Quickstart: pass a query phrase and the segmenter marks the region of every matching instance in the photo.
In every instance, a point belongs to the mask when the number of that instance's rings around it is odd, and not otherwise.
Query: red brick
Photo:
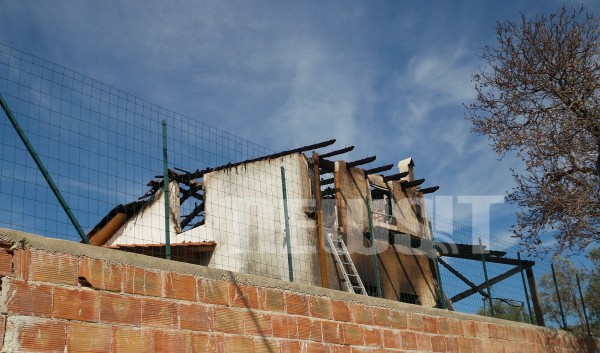
[[[326,319],[333,319],[332,306],[331,299],[324,297],[317,297],[311,296],[309,299],[310,316],[314,317]]]
[[[54,288],[54,298],[53,317],[71,320],[86,321],[94,322],[99,320],[99,293],[92,290],[86,289],[69,289],[58,287]]]
[[[199,280],[199,286],[201,294],[200,297],[200,301],[212,304],[229,305],[229,283],[224,281],[203,280]]]
[[[297,334],[299,339],[309,340],[316,341],[322,341],[321,321],[306,317],[296,317],[297,329]]]
[[[417,333],[416,337],[417,345],[418,350],[424,351],[428,351],[428,352],[432,351],[432,344],[429,335],[421,333]]]
[[[328,347],[323,344],[314,342],[307,342],[303,351],[302,349],[302,353],[328,353]]]
[[[398,348],[398,349],[402,348],[402,341],[400,332],[395,330],[384,330],[383,333],[383,343],[385,348]]]
[[[372,310],[371,308],[365,306],[360,304],[350,303],[349,306],[353,318],[353,322],[361,324],[366,324],[370,325],[373,323]]]
[[[355,324],[351,324],[342,324],[343,329],[344,333],[344,344],[351,345],[364,345],[363,335],[363,331],[359,325]]]
[[[483,344],[481,339],[473,338],[475,339],[471,339],[471,343],[472,351],[476,353],[484,351],[483,350]],[[525,353],[525,351],[524,349],[520,349],[521,352]],[[518,342],[518,344],[522,346],[523,344],[522,342]]]
[[[80,260],[79,267],[79,275],[80,279],[85,279],[93,288],[117,292],[121,290],[121,285],[122,279],[121,272],[121,266],[97,259],[92,259],[85,257]]]
[[[235,283],[230,283],[229,288],[229,295],[230,297],[229,302],[231,306],[243,307],[250,309],[258,309],[258,293],[256,287]]]
[[[498,334],[500,339],[505,340],[508,338],[507,326],[498,326]]]
[[[133,294],[161,297],[162,293],[162,273],[149,271],[142,269],[128,266],[124,266],[123,285],[123,291]]]
[[[374,325],[386,327],[391,327],[393,320],[393,311],[385,308],[373,308],[373,315]]]
[[[226,308],[214,308],[214,327],[215,331],[225,333],[239,334],[243,334],[244,330],[245,313],[242,309]]]
[[[446,347],[446,341],[444,336],[433,336],[431,337],[432,351],[435,352],[447,352]]]
[[[145,329],[139,329],[120,326],[113,326],[113,353],[150,353],[154,351],[152,335],[152,331]]]
[[[488,328],[487,323],[483,322],[476,322],[477,332],[477,336],[480,337],[487,338],[489,337],[488,332]],[[527,330],[522,330],[525,335],[523,341],[527,341],[528,337],[527,336]]]
[[[303,347],[307,344],[305,342],[297,341],[281,340],[280,343],[280,353],[301,353],[306,352]]]
[[[477,336],[477,330],[476,325],[474,321],[470,321],[464,320],[466,321],[462,321],[464,336],[467,337],[473,337]]]
[[[52,320],[45,320],[29,318],[22,319],[16,318],[14,319],[9,319],[6,336],[16,336],[18,347],[14,347],[16,351],[36,352],[64,352],[66,341],[66,323]]]
[[[254,311],[250,311],[246,313],[245,328],[245,334],[247,335],[260,336],[264,337],[268,336],[272,336],[272,325],[271,314],[258,313]]]
[[[0,276],[4,276],[11,275],[12,273],[12,262],[13,256],[8,251],[8,249],[4,248],[0,248]]]
[[[438,318],[435,317],[425,316],[423,317],[422,318],[423,324],[423,328],[424,332],[437,334],[438,332]]]
[[[333,316],[334,320],[339,321],[351,322],[352,320],[349,307],[347,303],[339,301],[332,301],[332,306]]]
[[[129,296],[109,293],[101,293],[100,298],[100,317],[101,321],[110,322],[118,324],[126,324],[139,325],[141,322],[141,299]]]
[[[416,333],[411,331],[403,331],[402,333],[401,331],[402,344],[402,348],[406,350],[416,350],[417,348],[417,342]]]
[[[489,323],[488,326],[488,333],[489,337],[494,339],[499,338],[498,327],[496,324]]]
[[[363,327],[364,344],[365,346],[376,347],[383,347],[383,343],[380,329],[376,328],[371,328],[365,327],[364,329]]]
[[[258,301],[259,309],[263,310],[272,311],[277,311],[281,312],[285,310],[285,305],[283,291],[274,289],[266,288],[258,288]]]
[[[85,323],[69,322],[67,328],[67,352],[79,352],[102,353],[111,351],[112,343],[112,328],[109,326]]]
[[[458,352],[459,349],[458,344],[458,338],[456,337],[445,337],[445,341],[446,351],[449,352]]]
[[[35,281],[59,283],[63,284],[74,285],[78,285],[78,258],[69,254],[52,253],[37,251],[31,251],[30,276],[30,280]]]
[[[28,315],[40,317],[50,317],[52,313],[52,287],[45,285],[37,285],[26,282],[12,280],[9,282],[4,279],[3,285],[8,285],[7,292],[5,297],[7,312],[22,315]]]
[[[253,352],[256,353],[268,353],[279,352],[280,350],[280,346],[279,341],[270,340],[265,338],[261,338],[259,339],[254,339],[253,342],[254,349]]]
[[[458,337],[458,348],[460,353],[474,353],[472,349],[471,340],[468,338],[462,337]]]
[[[178,307],[177,303],[167,301],[158,299],[142,299],[141,320],[141,324],[144,326],[167,328],[176,328],[178,320]]]
[[[297,334],[296,328],[296,323],[295,318],[287,315],[272,315],[271,319],[272,323],[272,334],[274,337],[285,338],[295,338]]]
[[[190,334],[191,338],[191,353],[204,353],[208,352],[217,353],[226,353],[224,345],[224,338],[222,334],[210,334],[198,333],[194,332]]]
[[[508,327],[507,325],[506,329],[507,335],[507,339],[511,341],[517,341],[519,340],[519,336],[518,331],[516,327]],[[474,336],[476,336],[476,334],[471,335]]]
[[[390,313],[389,319],[391,327],[395,329],[399,329],[403,330],[408,328],[408,317],[407,313],[394,310]]]
[[[154,343],[154,352],[175,353],[186,353],[191,351],[191,339],[189,335],[183,332],[175,331],[155,331],[153,335]]]
[[[209,332],[213,330],[214,317],[212,308],[202,304],[181,304],[179,308],[180,314],[180,325],[182,329],[187,329],[197,331]]]
[[[165,297],[189,301],[196,301],[197,297],[197,282],[196,278],[190,275],[183,275],[170,272],[165,273],[164,288],[164,293]]]
[[[322,324],[323,341],[328,343],[343,344],[344,342],[343,331],[342,324],[336,322],[328,321],[323,321]]]
[[[224,338],[225,344],[225,348],[227,352],[233,352],[231,353],[239,352],[239,353],[252,351],[253,344],[253,340],[249,337],[237,336],[227,336]]]
[[[286,305],[286,309],[287,313],[295,315],[299,315],[308,316],[309,314],[309,309],[308,298],[306,295],[302,295],[293,293],[286,293],[285,296]]]
[[[452,334],[452,328],[447,318],[439,318],[438,321],[438,333],[442,335],[447,335]]]
[[[417,314],[409,313],[407,315],[408,329],[411,330],[422,332],[423,330],[423,323],[422,316]]]
[[[343,346],[335,345],[329,347],[329,353],[352,353],[352,347],[350,346]]]
[[[461,320],[455,319],[447,319],[448,321],[448,325],[450,325],[451,333],[456,336],[463,336],[463,332]]]
[[[16,279],[25,280],[25,281],[29,280],[29,270],[31,258],[31,253],[30,249],[18,249],[14,251],[13,260],[13,267],[14,275]]]

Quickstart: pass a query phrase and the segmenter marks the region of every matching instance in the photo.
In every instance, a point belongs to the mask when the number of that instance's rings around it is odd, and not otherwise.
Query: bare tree
[[[473,77],[477,98],[468,108],[467,118],[473,122],[473,131],[488,136],[494,149],[502,158],[508,153],[513,153],[524,162],[524,171],[512,171],[517,185],[507,196],[508,201],[518,204],[517,221],[512,230],[530,252],[537,254],[541,252],[583,251],[588,245],[600,239],[600,48],[598,18],[582,9],[568,9],[564,7],[549,15],[540,14],[531,20],[522,15],[520,22],[497,22],[497,47],[483,47],[482,57],[486,66]],[[554,245],[542,246],[542,238],[545,234],[556,238]]]

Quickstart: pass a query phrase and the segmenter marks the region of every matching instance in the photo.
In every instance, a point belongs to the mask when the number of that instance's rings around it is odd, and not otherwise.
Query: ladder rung
[[[351,257],[341,237],[337,236],[334,237],[332,233],[327,233],[327,238],[331,249],[335,251],[333,252],[334,258],[338,265],[344,276],[344,278],[340,281],[344,283],[348,292],[360,293],[361,294],[367,294],[361,280],[355,268]],[[337,247],[335,244],[337,241]]]

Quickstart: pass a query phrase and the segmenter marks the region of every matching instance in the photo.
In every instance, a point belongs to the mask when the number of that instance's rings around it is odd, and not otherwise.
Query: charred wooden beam
[[[390,164],[388,165],[387,165],[379,167],[366,170],[365,171],[365,175],[380,173],[387,171],[393,168],[394,166],[394,164]]]
[[[202,220],[192,225],[191,229],[192,227],[192,229],[205,224],[205,219],[202,219]]]
[[[174,167],[174,169],[178,171],[186,174],[190,174],[191,172],[188,171],[177,167]]]
[[[181,229],[185,228],[191,221],[203,211],[204,211],[204,202],[200,203],[202,204],[197,205],[191,213],[184,217],[184,218],[180,223],[180,225]]]
[[[545,326],[544,318],[537,290],[537,286],[532,268],[530,266],[526,271],[527,278],[530,290],[532,302],[534,307],[535,316],[538,326]]]
[[[500,257],[493,254],[496,253],[504,253],[506,252],[491,251],[486,251],[486,253],[484,256],[486,262],[495,263],[518,266],[519,262],[518,259]],[[453,251],[442,252],[441,256],[445,256],[450,257],[481,261],[481,254],[473,252],[463,252],[457,253]],[[521,262],[523,269],[526,269],[534,266],[536,262],[528,260],[522,260]],[[446,249],[438,249],[443,251]],[[436,243],[437,246],[441,243]],[[453,244],[448,244],[451,246]]]
[[[329,172],[334,172],[335,166],[334,162],[323,158],[320,158],[319,161],[319,166]]]
[[[491,286],[508,278],[520,272],[521,271],[519,267],[516,267],[502,274],[490,279],[475,287],[468,290],[462,292],[456,295],[449,299],[451,302],[455,303],[472,295],[489,286]]]
[[[466,284],[472,289],[483,296],[483,297],[488,298],[488,294],[482,289],[484,288],[477,288],[477,285],[471,281],[463,275],[457,270],[440,258],[438,258],[438,263],[444,267],[452,273]]]
[[[334,195],[335,195],[335,189],[329,187],[322,191],[322,197],[330,197]]]
[[[424,194],[426,194],[433,193],[439,189],[439,186],[432,186],[434,187],[424,188],[420,189],[419,191]]]
[[[384,176],[383,179],[384,182],[392,181],[396,181],[408,176],[409,172],[407,171],[405,172],[404,172],[387,176]]]
[[[335,139],[322,142],[297,148],[276,153],[269,155],[264,156],[235,163],[229,163],[225,165],[210,168],[210,167],[203,170],[197,170],[194,172],[181,175],[188,180],[201,178],[205,174],[211,172],[218,171],[235,167],[245,164],[281,157],[297,153],[300,153],[325,147],[329,146],[335,143]]]
[[[402,182],[401,185],[403,189],[419,186],[425,182],[425,179],[416,179],[418,180]]]
[[[184,203],[189,197],[193,197],[197,199],[202,201],[204,200],[204,196],[202,194],[198,194],[196,191],[198,190],[188,189],[180,189],[182,196],[180,199],[180,205]]]
[[[349,168],[354,167],[365,164],[370,163],[376,160],[376,156],[373,156],[369,157],[358,160],[351,162],[346,163],[346,167]]]
[[[326,158],[342,154],[348,152],[352,151],[354,148],[354,146],[350,146],[344,148],[319,155],[320,158]]]
[[[333,184],[334,182],[334,178],[327,178],[329,179],[324,179],[320,181],[321,186],[326,185]]]

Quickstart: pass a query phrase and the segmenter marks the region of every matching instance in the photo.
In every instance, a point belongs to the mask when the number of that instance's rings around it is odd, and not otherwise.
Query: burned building
[[[397,171],[385,176],[395,165],[365,168],[375,157],[347,162],[334,157],[350,151],[352,147],[321,154],[315,151],[330,146],[334,140],[237,163],[190,172],[169,169],[167,189],[164,178],[149,181],[150,190],[137,201],[115,207],[88,235],[93,245],[163,257],[169,254],[172,259],[227,270],[366,294],[433,307],[439,303],[435,267],[432,260],[431,231],[427,220],[423,194],[435,191],[437,187],[421,188],[423,180],[414,178],[414,162],[410,158],[399,162]],[[168,195],[168,207],[164,206]]]

